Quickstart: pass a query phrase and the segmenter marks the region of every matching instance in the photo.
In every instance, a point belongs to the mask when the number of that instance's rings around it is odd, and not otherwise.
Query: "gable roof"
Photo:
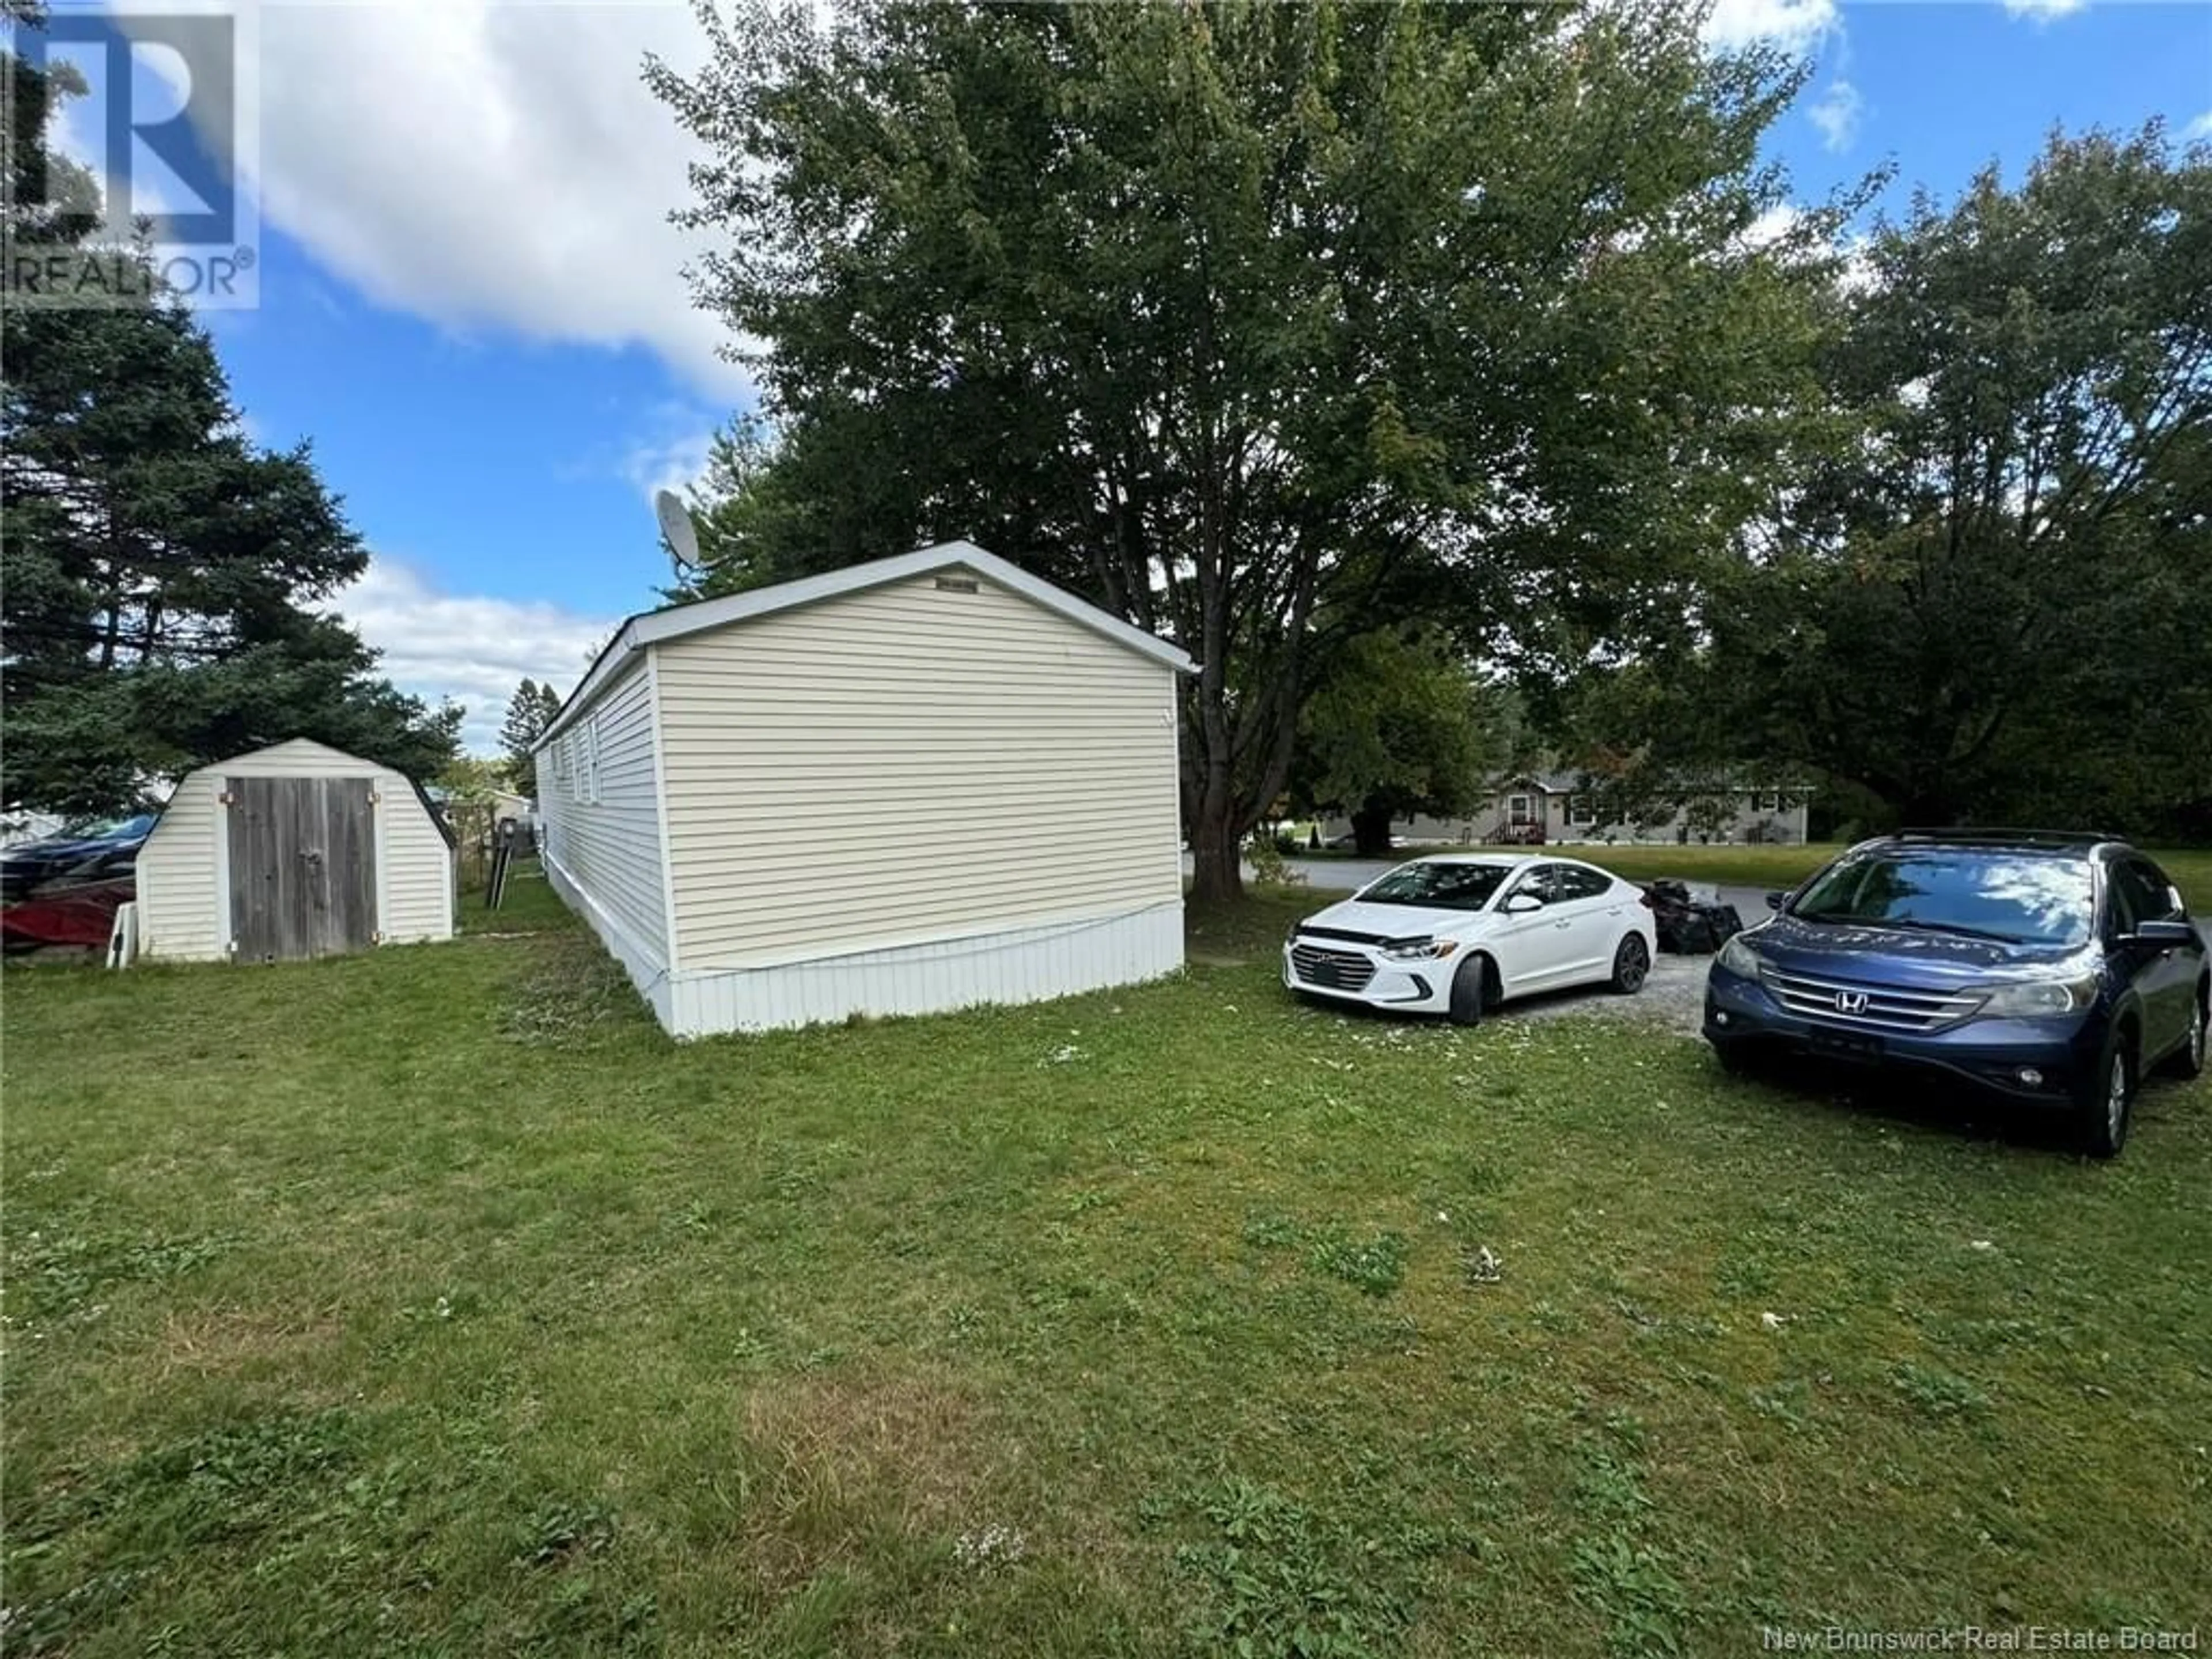
[[[675,640],[944,570],[960,568],[992,581],[1114,642],[1182,673],[1195,672],[1195,665],[1183,650],[964,540],[954,540],[831,572],[721,598],[692,602],[631,616],[593,661],[584,678],[532,747],[540,750],[591,705],[633,656],[652,644]]]

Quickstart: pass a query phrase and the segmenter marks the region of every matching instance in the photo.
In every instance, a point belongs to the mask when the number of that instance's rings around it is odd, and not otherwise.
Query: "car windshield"
[[[154,820],[150,814],[117,819],[90,820],[73,826],[65,832],[67,838],[76,840],[114,840],[127,839],[149,832]]]
[[[1395,869],[1355,895],[1360,902],[1473,911],[1482,909],[1510,873],[1510,866],[1482,863],[1419,861]]]
[[[2018,943],[2069,947],[2087,942],[2094,909],[2091,866],[2079,858],[1964,849],[1883,851],[1840,861],[1815,878],[1790,906],[1790,915],[1813,922],[1869,924],[1950,932]]]

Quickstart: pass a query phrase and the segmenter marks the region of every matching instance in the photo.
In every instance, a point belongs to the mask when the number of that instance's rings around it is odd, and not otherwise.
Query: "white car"
[[[1410,1012],[1447,1014],[1456,1024],[1476,1024],[1485,1012],[1512,997],[1577,985],[1603,983],[1625,994],[1641,989],[1654,958],[1656,932],[1648,899],[1641,888],[1585,862],[1539,854],[1484,852],[1421,858],[1400,865],[1353,896],[1295,925],[1283,946],[1283,983],[1297,994]]]

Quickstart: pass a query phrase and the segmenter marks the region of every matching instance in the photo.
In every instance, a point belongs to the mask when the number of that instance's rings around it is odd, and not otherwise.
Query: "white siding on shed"
[[[686,975],[1138,915],[1156,908],[1181,912],[1176,671],[982,577],[947,587],[929,574],[652,646],[659,683],[678,965]],[[992,986],[971,1000],[1018,1000]]]
[[[654,759],[654,725],[651,665],[642,653],[580,719],[538,753],[537,760],[544,858],[568,902],[578,905],[643,988],[670,967],[665,867],[661,857],[660,809]]]
[[[372,778],[378,795],[379,931],[385,944],[451,939],[454,929],[455,869],[452,850],[407,778],[374,763],[301,738],[194,770],[181,780],[137,860],[137,896],[141,954],[183,961],[225,959],[228,939],[228,826],[219,797],[228,777],[304,775]]]
[[[180,781],[136,860],[136,898],[142,956],[210,961],[225,957],[228,940],[227,844],[216,798],[221,787],[216,773],[202,769]]]

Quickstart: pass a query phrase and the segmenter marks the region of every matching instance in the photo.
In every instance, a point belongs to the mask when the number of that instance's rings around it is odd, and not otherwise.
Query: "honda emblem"
[[[1862,1015],[1869,1005],[1868,994],[1855,992],[1839,992],[1835,994],[1834,1002],[1837,1012],[1845,1015]]]

